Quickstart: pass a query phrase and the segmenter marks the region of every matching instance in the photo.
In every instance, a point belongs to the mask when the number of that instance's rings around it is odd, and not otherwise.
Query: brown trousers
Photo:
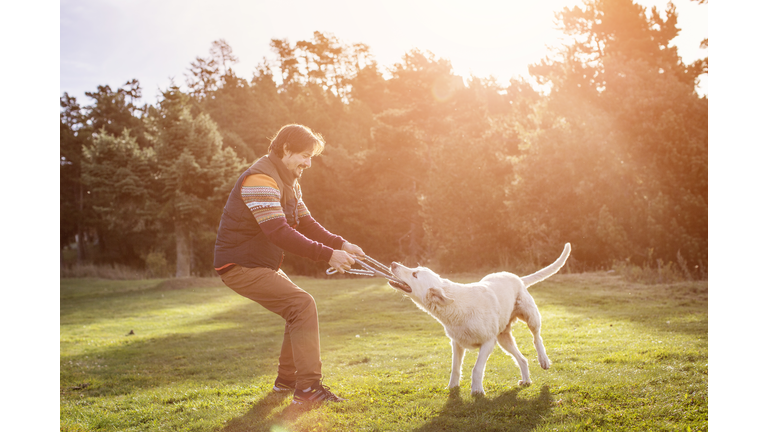
[[[282,270],[276,271],[266,268],[246,268],[237,265],[221,277],[224,283],[237,293],[258,303],[270,311],[279,315],[286,321],[284,336],[279,361],[278,376],[291,381],[296,380],[297,388],[306,388],[322,378],[321,369],[318,314],[314,298],[292,282]]]

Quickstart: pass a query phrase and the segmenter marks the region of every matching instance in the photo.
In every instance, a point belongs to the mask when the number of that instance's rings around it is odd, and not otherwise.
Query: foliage
[[[659,259],[666,263],[688,262],[706,269],[708,244],[708,100],[694,92],[700,75],[707,72],[707,59],[685,65],[672,41],[679,32],[675,7],[647,9],[628,0],[588,0],[557,15],[561,30],[576,41],[529,68],[531,76],[548,90],[539,92],[521,78],[505,84],[475,76],[465,80],[453,72],[450,61],[416,49],[404,54],[403,59],[383,71],[363,43],[346,44],[329,33],[315,32],[309,41],[271,40],[275,58],[259,65],[250,80],[236,75],[231,68],[238,59],[224,39],[213,42],[208,56],[191,62],[186,90],[172,85],[155,106],[137,106],[142,91],[134,79],[115,91],[104,85],[88,95],[94,102],[83,107],[65,93],[61,103],[61,246],[70,248],[76,237],[79,261],[113,262],[145,267],[148,251],[162,252],[183,276],[187,259],[192,273],[210,274],[216,225],[233,181],[246,165],[266,153],[270,138],[283,124],[302,123],[321,133],[329,144],[301,179],[304,198],[313,216],[330,230],[358,244],[378,260],[426,264],[440,271],[460,272],[523,263],[535,267],[550,261],[567,241],[573,244],[572,269],[608,269],[618,261],[634,268],[656,268]],[[90,164],[88,173],[82,170],[83,149],[105,149],[120,142],[124,149]],[[285,268],[300,274],[319,274],[326,266],[289,255]],[[686,277],[701,278],[706,272],[682,271]],[[118,168],[127,173],[122,181],[115,180]]]
[[[245,165],[231,148],[222,149],[222,140],[215,125],[204,112],[193,118],[187,96],[175,88],[166,92],[158,107],[150,107],[141,122],[145,145],[141,146],[128,127],[123,128],[120,135],[111,135],[105,126],[84,142],[83,149],[81,182],[88,187],[90,209],[98,216],[90,223],[97,229],[99,250],[97,262],[118,262],[139,267],[149,265],[151,273],[159,270],[142,258],[155,251],[169,250],[168,240],[175,240],[177,275],[188,276],[191,271],[209,273],[212,257],[213,239],[207,233],[215,230],[220,212],[232,183]],[[71,134],[62,136],[62,143],[68,143],[74,139]],[[67,106],[75,106],[70,100]]]
[[[628,0],[587,1],[584,8],[566,9],[560,16],[566,33],[581,36],[581,40],[561,51],[559,60],[547,59],[529,69],[539,82],[552,84],[551,94],[542,102],[537,126],[528,129],[529,142],[519,167],[521,181],[514,185],[512,193],[523,198],[513,203],[516,212],[538,227],[524,231],[548,233],[542,244],[555,249],[567,239],[573,239],[575,255],[593,266],[602,262],[609,256],[619,259],[629,258],[639,264],[645,257],[645,251],[652,247],[664,261],[674,261],[678,249],[692,261],[707,260],[707,99],[696,96],[694,83],[702,70],[699,64],[684,65],[670,43],[677,33],[675,8],[670,3],[664,19],[654,7],[650,12]]]
[[[60,140],[61,163],[60,170],[61,187],[60,204],[61,235],[60,242],[63,247],[76,240],[77,262],[82,264],[87,260],[94,262],[119,262],[135,264],[135,255],[132,248],[121,248],[121,234],[105,226],[94,208],[89,183],[85,181],[82,164],[84,149],[91,145],[97,136],[105,134],[116,138],[122,136],[125,130],[143,149],[147,144],[144,134],[144,123],[142,118],[145,107],[138,107],[135,103],[141,96],[141,90],[138,81],[134,79],[115,91],[108,86],[98,86],[97,92],[87,92],[86,95],[93,100],[92,104],[83,107],[72,97],[65,93],[60,102],[62,109],[60,116],[61,129]],[[98,250],[97,254],[86,256],[87,250]],[[91,244],[99,246],[94,249]]]
[[[191,95],[197,98],[203,98],[209,95],[224,83],[236,77],[229,66],[239,61],[233,53],[232,49],[225,40],[221,39],[213,42],[209,52],[211,58],[205,58],[197,57],[189,69],[190,75],[187,76],[187,84],[190,90]]]
[[[166,277],[173,273],[170,265],[167,260],[164,252],[153,250],[146,254],[144,258],[148,275],[153,278]]]
[[[86,190],[81,177],[81,161],[82,149],[87,143],[87,134],[82,130],[83,116],[81,109],[75,98],[70,96],[65,92],[60,101],[61,108],[60,121],[60,247],[64,247],[74,240],[79,241],[77,260],[82,261],[84,257],[84,247],[85,243],[83,237],[84,231],[83,226],[89,218],[86,212],[90,207],[85,201]]]
[[[93,209],[99,216],[105,233],[120,233],[124,235],[114,241],[125,252],[120,255],[129,262],[138,257],[142,246],[148,243],[146,236],[152,237],[158,233],[154,217],[159,207],[152,193],[152,183],[154,171],[155,155],[152,148],[141,149],[134,138],[130,136],[127,129],[117,138],[109,135],[102,129],[101,133],[94,139],[92,144],[84,149],[83,178],[90,188]],[[102,236],[102,243],[109,242]]]
[[[159,222],[169,230],[173,230],[176,243],[176,277],[188,277],[193,269],[194,251],[191,244],[195,239],[204,241],[201,246],[206,250],[213,250],[213,243],[209,237],[194,236],[194,233],[214,230],[232,184],[246,165],[231,148],[222,148],[222,140],[216,125],[207,114],[201,113],[193,118],[186,95],[173,86],[164,96],[158,107],[149,110],[148,127],[152,144],[157,156],[157,170],[154,176],[156,183],[159,205],[158,216]],[[212,262],[212,255],[205,262]]]
[[[603,274],[557,275],[532,290],[544,320],[543,336],[553,367],[546,371],[538,367],[530,333],[524,324],[513,325],[513,333],[531,368],[533,385],[518,387],[519,373],[513,359],[496,348],[485,370],[486,397],[470,397],[469,378],[477,350],[467,353],[460,390],[451,392],[446,388],[451,365],[451,347],[439,323],[381,282],[368,279],[294,279],[297,284],[312,293],[317,301],[321,325],[324,383],[349,401],[304,411],[291,406],[288,399],[271,393],[285,323],[277,316],[222,286],[218,278],[131,281],[61,280],[60,419],[62,431],[94,430],[257,431],[294,430],[344,431],[533,430],[708,430],[708,353],[707,282],[692,282],[644,286]],[[465,282],[482,277],[456,279]]]

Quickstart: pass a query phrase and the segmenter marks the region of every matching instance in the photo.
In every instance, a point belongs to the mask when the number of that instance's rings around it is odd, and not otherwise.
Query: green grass
[[[290,398],[271,394],[284,324],[281,319],[223,286],[218,279],[115,281],[88,279],[61,279],[60,326],[60,422],[62,431],[455,431],[708,430],[708,399],[707,282],[691,282],[649,286],[629,283],[608,274],[559,275],[530,289],[544,318],[543,336],[553,367],[545,372],[538,365],[530,334],[523,323],[514,325],[518,345],[530,364],[533,385],[518,388],[519,372],[512,359],[497,347],[486,366],[485,397],[471,397],[468,379],[478,351],[470,351],[465,358],[461,389],[450,392],[447,388],[452,352],[441,325],[379,279],[293,279],[316,298],[320,315],[325,384],[350,401],[303,411],[290,405]],[[457,282],[468,282],[475,278],[460,277]]]

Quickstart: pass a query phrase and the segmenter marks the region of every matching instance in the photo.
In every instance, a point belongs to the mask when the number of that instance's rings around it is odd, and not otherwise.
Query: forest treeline
[[[628,0],[588,0],[582,5],[556,14],[563,33],[576,37],[574,42],[528,68],[530,74],[545,90],[538,91],[521,78],[502,84],[491,78],[463,79],[453,73],[450,61],[416,49],[405,54],[399,63],[382,68],[364,44],[346,44],[328,33],[317,32],[307,41],[272,40],[273,66],[265,59],[249,79],[231,71],[238,59],[224,39],[213,42],[209,55],[191,61],[183,88],[172,82],[156,104],[140,104],[142,89],[135,79],[116,89],[99,85],[84,106],[66,93],[61,97],[60,240],[63,262],[119,263],[165,275],[212,274],[213,246],[222,209],[237,176],[267,150],[270,138],[285,124],[302,123],[325,136],[327,147],[301,179],[304,198],[313,216],[331,231],[342,235],[382,262],[422,263],[445,273],[549,263],[568,241],[574,246],[569,266],[574,270],[609,268],[617,262],[638,264],[686,263],[704,277],[707,264],[708,162],[708,99],[695,93],[699,76],[707,72],[707,59],[685,65],[671,41],[678,34],[677,13],[671,2],[664,11],[646,9]],[[290,256],[285,265],[293,272],[316,275],[325,265]]]

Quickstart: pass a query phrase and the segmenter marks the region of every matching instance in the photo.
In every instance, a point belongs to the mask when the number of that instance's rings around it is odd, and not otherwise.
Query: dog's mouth
[[[411,287],[406,284],[398,282],[392,281],[391,280],[388,282],[390,286],[401,290],[407,293],[411,293],[412,291]]]
[[[411,293],[412,291],[411,287],[401,281],[397,281],[389,280],[389,285],[394,288],[399,289],[407,293]],[[395,269],[401,264],[394,262],[390,266],[390,272],[395,278],[399,280],[395,273]]]

